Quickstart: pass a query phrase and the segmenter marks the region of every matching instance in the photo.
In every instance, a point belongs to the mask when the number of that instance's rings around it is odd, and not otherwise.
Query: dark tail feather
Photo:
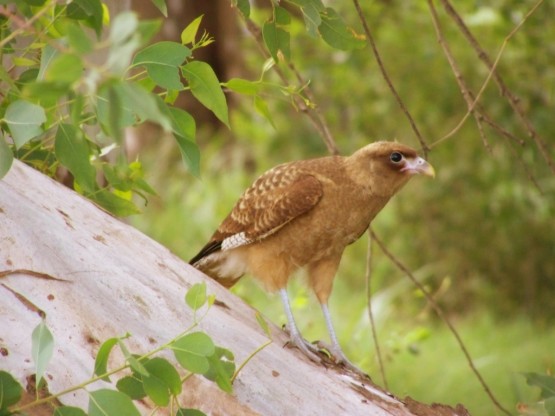
[[[203,258],[213,253],[221,250],[222,241],[211,241],[205,245],[196,256],[193,257],[188,263],[194,266],[195,266],[195,264]]]

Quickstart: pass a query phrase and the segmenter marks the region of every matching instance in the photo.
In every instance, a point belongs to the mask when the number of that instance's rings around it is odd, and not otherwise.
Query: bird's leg
[[[287,317],[288,323],[287,325],[288,327],[290,338],[290,343],[295,346],[305,354],[308,358],[317,363],[321,363],[321,360],[316,353],[318,349],[303,339],[296,325],[291,308],[287,291],[285,288],[279,290],[284,309]]]
[[[337,338],[332,322],[331,317],[327,303],[322,303],[321,306],[332,345],[327,348],[332,355],[335,359],[336,363],[341,363],[346,367],[358,373],[366,376],[366,373],[350,362],[351,361],[347,358],[342,350]]]

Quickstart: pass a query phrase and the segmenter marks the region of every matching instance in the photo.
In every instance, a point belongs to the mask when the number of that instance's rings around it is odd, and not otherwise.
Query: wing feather
[[[292,220],[309,211],[319,202],[323,194],[323,187],[321,182],[314,176],[298,167],[296,162],[275,167],[258,178],[244,193],[230,213],[223,221],[206,246],[191,261],[192,265],[208,255],[220,250],[226,250],[261,240],[276,232]]]

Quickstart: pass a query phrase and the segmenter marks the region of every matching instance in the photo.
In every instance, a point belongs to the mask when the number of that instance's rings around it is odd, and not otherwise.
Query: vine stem
[[[268,346],[273,343],[273,340],[269,339],[269,340],[257,348],[243,361],[235,372],[231,379],[231,383],[233,383],[241,371],[248,363],[251,359]]]
[[[70,387],[57,393],[34,401],[13,409],[15,413],[20,412],[24,410],[53,400],[75,391],[83,389],[87,386],[106,377],[108,377],[124,370],[131,366],[127,363],[115,369],[108,371],[105,373],[91,378],[75,386]],[[180,338],[191,331],[199,325],[199,321],[196,321],[184,331],[169,341],[150,351],[137,358],[138,362],[168,348]]]

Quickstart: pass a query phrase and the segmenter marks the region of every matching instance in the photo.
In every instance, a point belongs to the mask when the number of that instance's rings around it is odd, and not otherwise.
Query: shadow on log
[[[32,390],[34,366],[31,356],[31,334],[43,315],[55,339],[54,354],[45,375],[50,393],[59,392],[91,378],[99,346],[105,339],[129,333],[133,335],[126,342],[133,353],[145,353],[175,337],[193,323],[193,312],[184,304],[184,294],[194,284],[205,280],[209,291],[218,299],[198,328],[210,335],[217,344],[233,351],[238,365],[269,340],[255,319],[255,311],[241,300],[193,268],[156,242],[106,213],[84,198],[16,160],[8,175],[0,181],[0,364],[0,369],[10,372],[26,388]],[[180,401],[183,407],[197,408],[211,415],[462,415],[468,414],[461,405],[456,409],[441,405],[428,406],[409,399],[401,400],[375,386],[371,381],[358,378],[339,368],[326,368],[315,365],[295,350],[283,348],[288,338],[278,327],[271,326],[273,343],[255,355],[241,371],[235,381],[233,394],[224,393],[213,383],[200,376],[191,377],[186,381]],[[82,390],[60,397],[62,404],[87,407],[88,394]],[[141,400],[138,405],[143,414],[148,414],[155,406],[147,400]],[[113,351],[110,366],[119,365],[124,359]],[[101,381],[87,387],[88,391],[111,386]],[[49,414],[38,408],[28,414]]]

